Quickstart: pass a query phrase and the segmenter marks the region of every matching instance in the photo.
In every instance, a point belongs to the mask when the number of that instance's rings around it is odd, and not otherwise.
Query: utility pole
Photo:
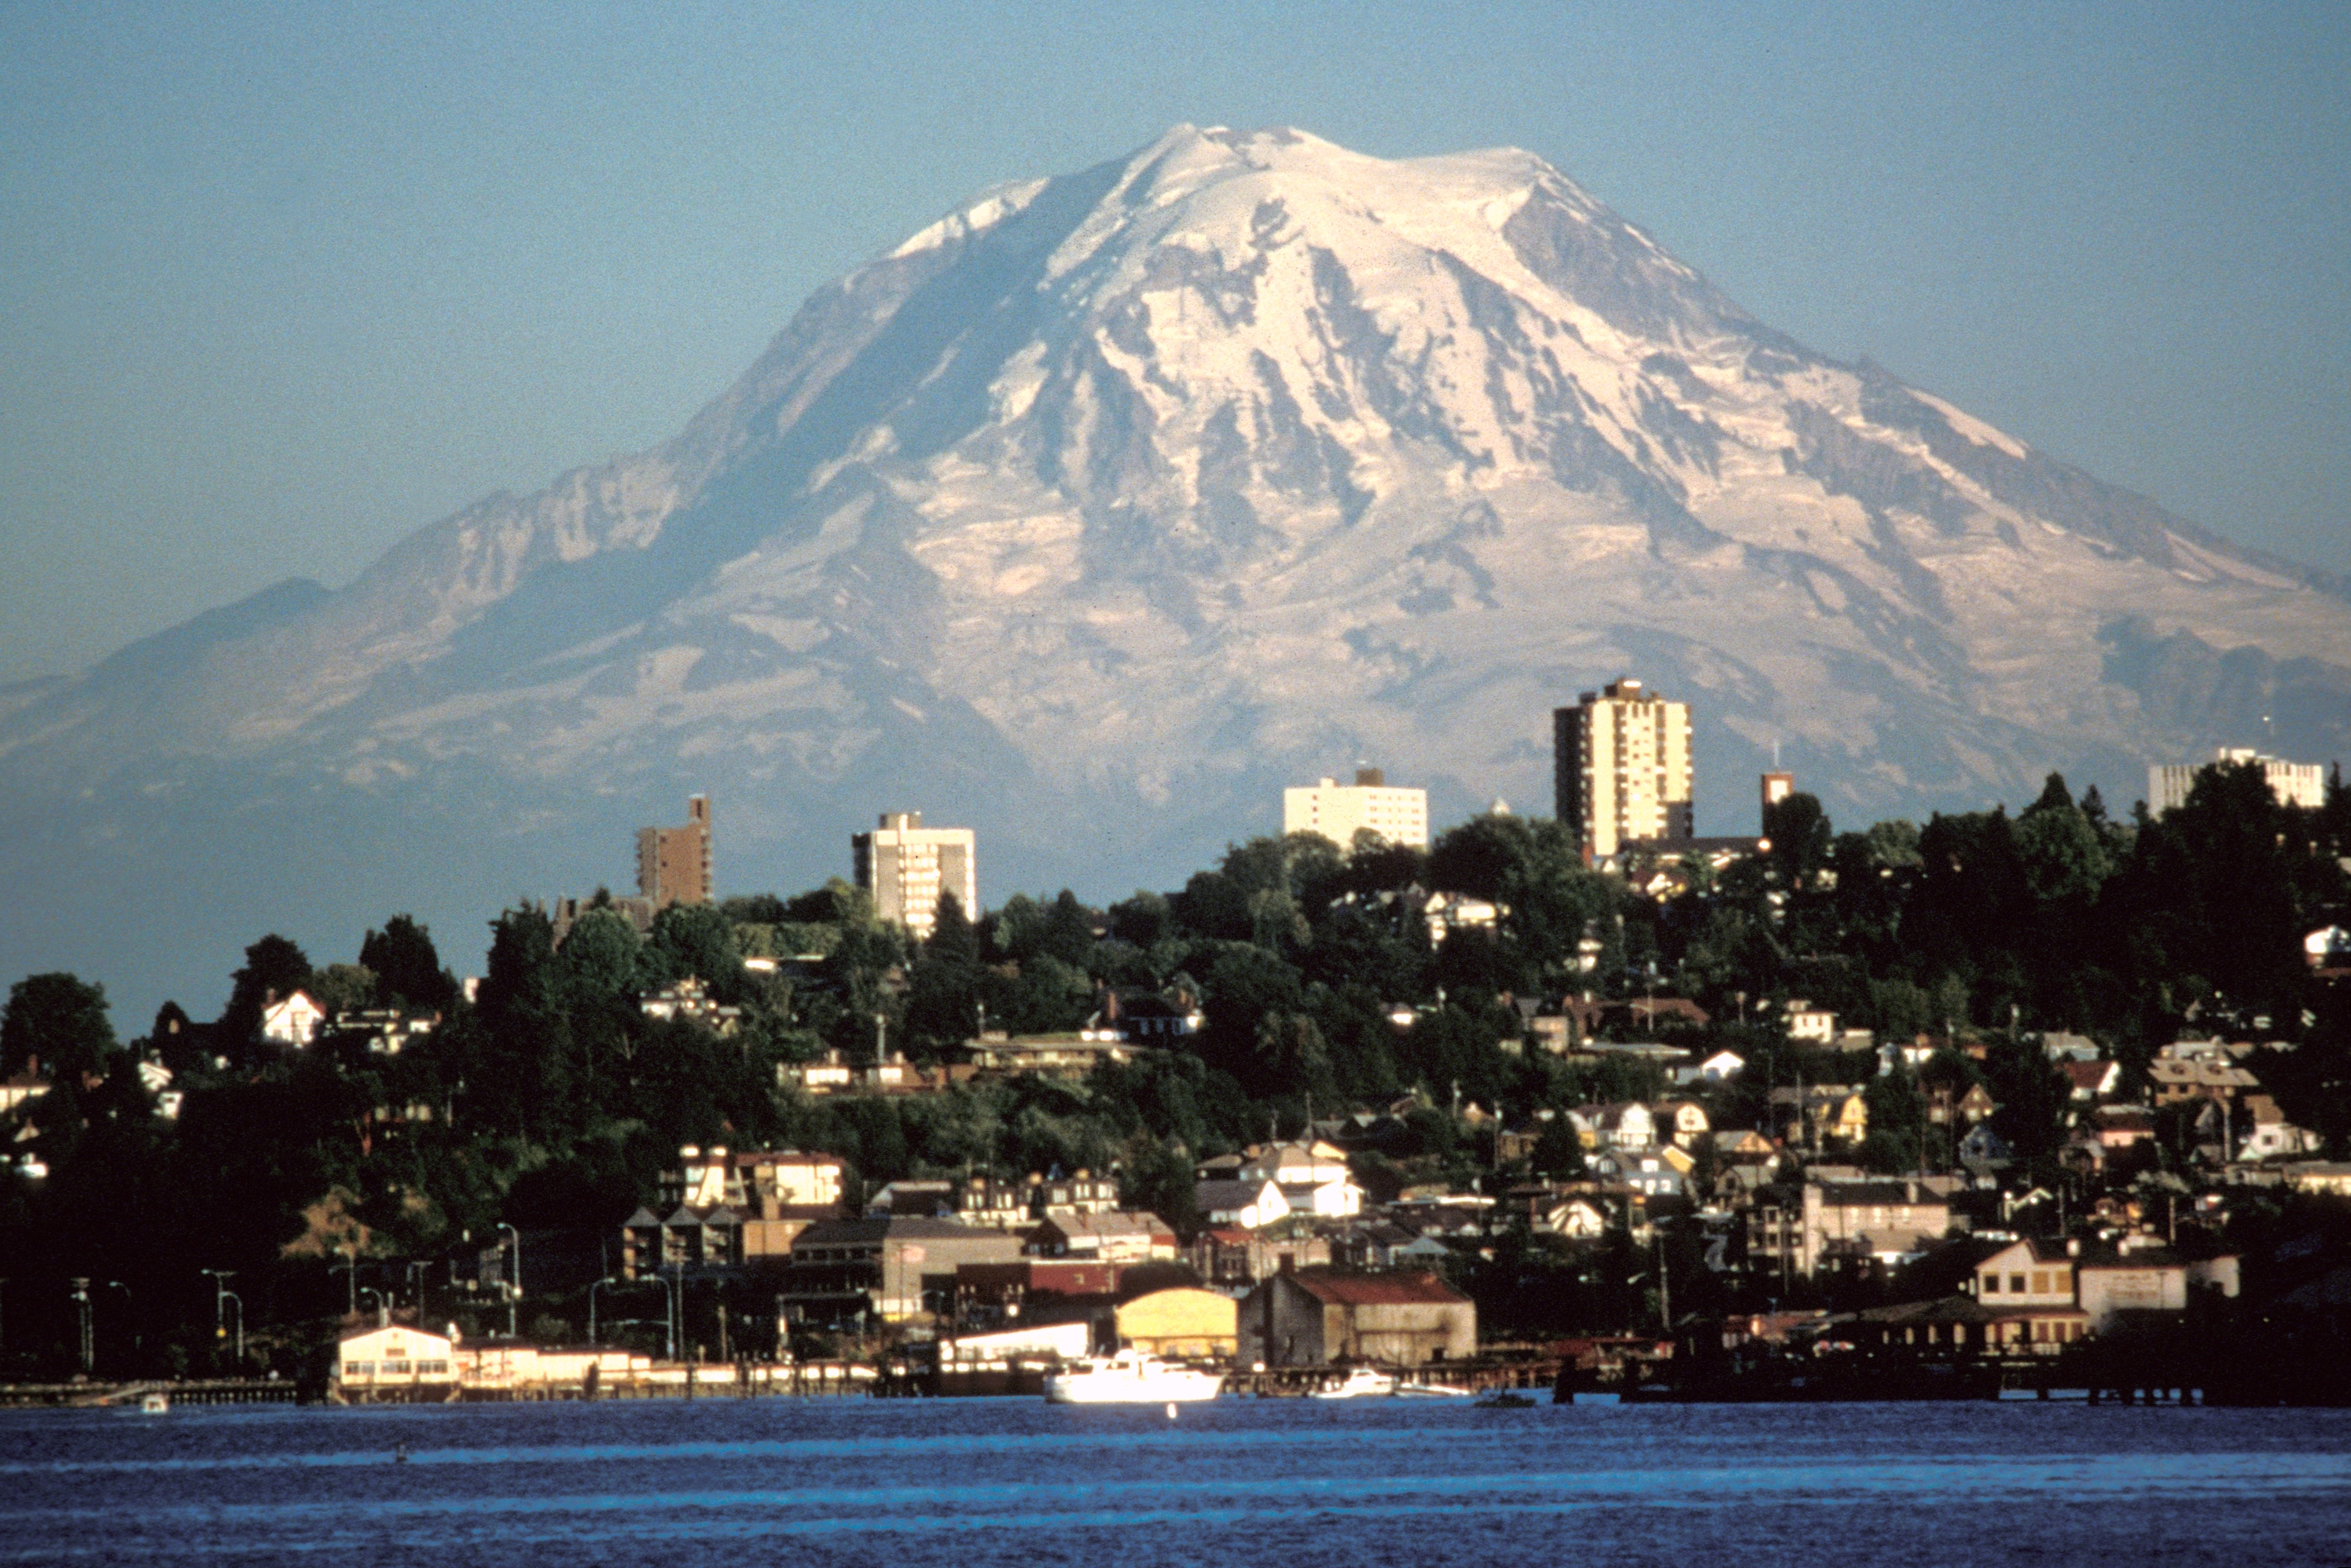
[[[509,1339],[517,1338],[517,1302],[521,1291],[519,1239],[518,1231],[509,1224],[499,1222],[496,1228],[507,1232],[511,1239],[513,1258],[512,1272],[505,1283],[509,1309]]]

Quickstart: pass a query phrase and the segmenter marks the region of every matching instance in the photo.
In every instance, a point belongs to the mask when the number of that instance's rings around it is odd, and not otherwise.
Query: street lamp
[[[589,1292],[590,1316],[590,1342],[592,1346],[600,1344],[596,1291],[601,1288],[628,1282],[611,1277],[606,1277],[591,1282]]]
[[[234,1291],[223,1291],[219,1294],[235,1307],[235,1348],[236,1368],[242,1373],[245,1357],[245,1336],[241,1297]]]
[[[378,1304],[379,1326],[388,1326],[390,1301],[382,1291],[373,1287],[361,1287],[360,1292],[374,1297]]]
[[[225,1339],[227,1332],[225,1323],[224,1304],[230,1294],[225,1286],[225,1280],[233,1276],[235,1271],[204,1268],[199,1271],[214,1279],[215,1287],[215,1342]]]
[[[348,1301],[348,1315],[355,1317],[358,1313],[356,1276],[358,1243],[354,1240],[344,1248],[350,1260],[346,1264],[331,1266],[329,1272],[346,1271],[349,1289]]]
[[[499,1222],[496,1228],[507,1233],[512,1244],[513,1264],[510,1275],[506,1282],[509,1309],[509,1339],[517,1338],[517,1304],[521,1291],[519,1239],[518,1231],[509,1224]]]
[[[79,1356],[82,1373],[87,1375],[93,1370],[94,1350],[90,1300],[88,1290],[90,1280],[83,1277],[72,1279],[73,1299],[78,1309],[79,1329]]]

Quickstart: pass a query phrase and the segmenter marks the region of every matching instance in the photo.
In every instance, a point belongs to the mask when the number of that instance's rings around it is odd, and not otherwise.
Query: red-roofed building
[[[1342,1360],[1407,1366],[1471,1357],[1477,1347],[1475,1303],[1432,1273],[1354,1274],[1322,1270],[1278,1272],[1259,1284],[1241,1304],[1238,1324],[1242,1364],[1273,1366],[1320,1366]]]
[[[2064,1060],[2057,1063],[2058,1070],[2069,1082],[2071,1099],[2079,1102],[2094,1102],[2113,1094],[2120,1084],[2120,1064],[2111,1061]]]

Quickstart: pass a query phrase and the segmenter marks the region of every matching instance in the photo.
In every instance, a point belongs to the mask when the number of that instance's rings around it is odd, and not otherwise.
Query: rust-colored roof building
[[[1356,1274],[1323,1270],[1279,1272],[1262,1281],[1240,1305],[1238,1326],[1240,1363],[1273,1366],[1319,1366],[1341,1360],[1412,1366],[1473,1356],[1477,1343],[1476,1308],[1468,1298],[1430,1273]]]

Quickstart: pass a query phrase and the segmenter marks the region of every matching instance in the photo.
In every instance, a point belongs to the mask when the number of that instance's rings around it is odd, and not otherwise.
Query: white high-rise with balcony
[[[1343,849],[1352,848],[1356,831],[1368,829],[1389,844],[1425,848],[1429,841],[1426,794],[1423,789],[1386,786],[1382,769],[1359,768],[1353,785],[1342,785],[1325,776],[1314,786],[1285,789],[1283,803],[1283,833],[1310,832],[1322,835]]]
[[[2148,807],[2158,817],[2186,801],[2198,776],[2210,767],[2226,763],[2259,763],[2272,791],[2281,804],[2316,809],[2325,804],[2325,785],[2321,766],[2285,761],[2250,748],[2222,748],[2217,749],[2214,763],[2158,765],[2148,768]]]
[[[927,940],[935,928],[938,905],[943,894],[953,893],[967,919],[977,919],[976,843],[972,829],[924,829],[919,812],[882,813],[878,831],[852,836],[855,884],[872,894],[878,917],[900,925],[918,939]]]
[[[1555,800],[1557,819],[1575,831],[1588,856],[1608,856],[1628,842],[1687,840],[1693,834],[1693,776],[1689,705],[1669,701],[1629,676],[1580,697],[1578,706],[1554,710]]]

